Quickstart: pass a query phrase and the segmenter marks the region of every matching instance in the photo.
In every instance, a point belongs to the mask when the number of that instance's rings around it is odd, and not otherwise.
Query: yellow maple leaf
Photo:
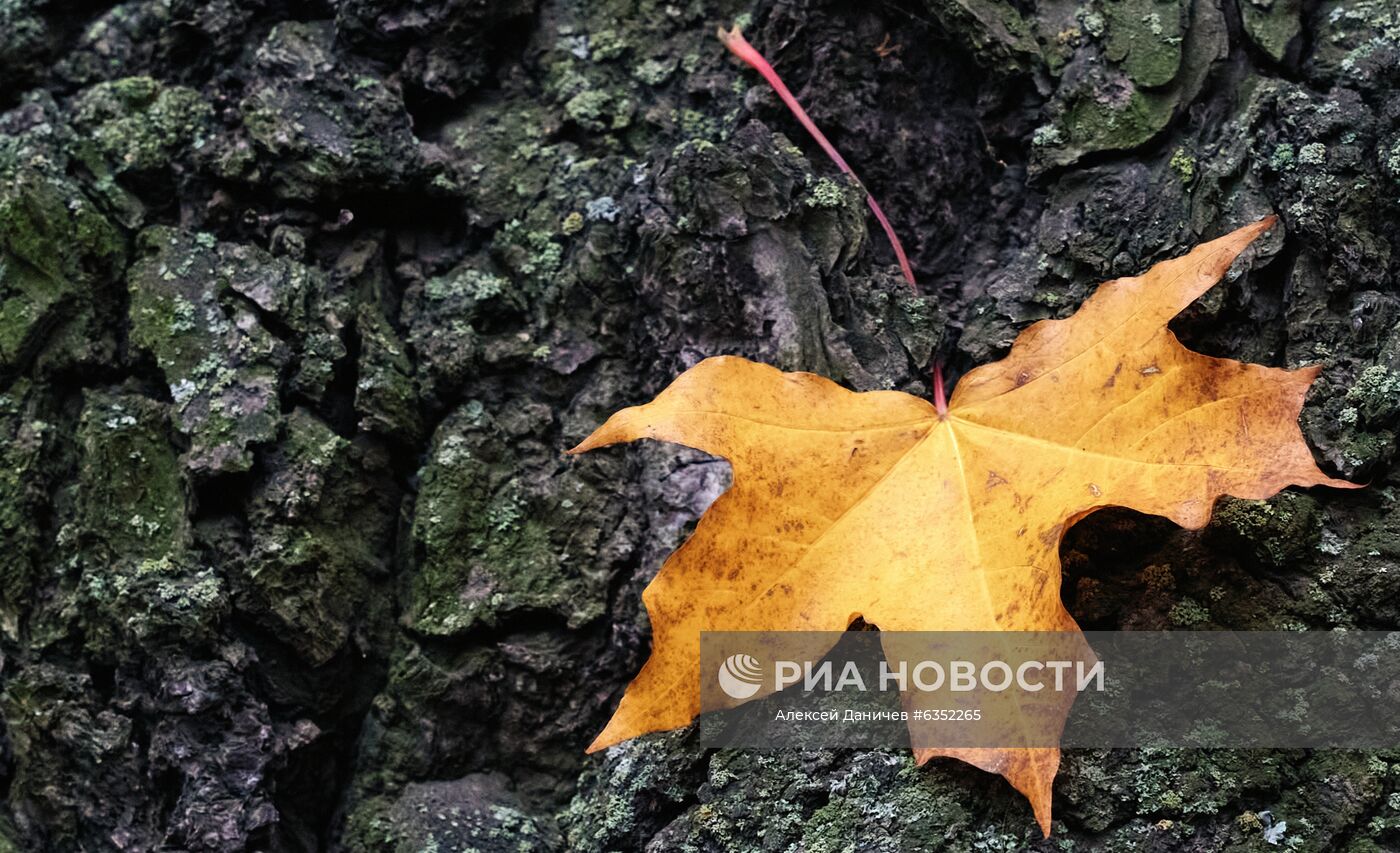
[[[647,437],[687,445],[730,461],[734,484],[706,511],[689,540],[668,558],[643,595],[653,630],[653,652],[590,752],[639,735],[687,726],[700,710],[699,665],[701,631],[841,631],[859,617],[885,631],[1079,631],[1061,602],[1058,545],[1069,526],[1100,507],[1121,506],[1166,517],[1189,529],[1204,526],[1218,497],[1265,498],[1290,485],[1353,486],[1318,470],[1296,422],[1304,397],[1320,368],[1279,369],[1201,355],[1183,347],[1166,324],[1218,280],[1241,251],[1275,222],[1272,216],[1151,268],[1144,275],[1107,282],[1069,319],[1037,322],[1021,334],[1004,360],[973,370],[960,381],[945,413],[926,400],[895,391],[856,393],[814,374],[788,373],[736,357],[709,358],[686,371],[649,404],[618,411],[571,453]],[[1028,798],[1042,830],[1048,835],[1058,748],[915,748],[918,761],[948,755],[1001,775]]]

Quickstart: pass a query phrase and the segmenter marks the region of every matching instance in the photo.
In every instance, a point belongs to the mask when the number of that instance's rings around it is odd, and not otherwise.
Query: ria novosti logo
[[[717,676],[721,689],[730,697],[737,700],[747,699],[756,694],[760,688],[762,680],[762,669],[757,659],[747,654],[733,654],[724,661],[719,668]]]
[[[1036,693],[1048,688],[1055,692],[1104,691],[1104,663],[1098,660],[1035,660],[1015,661],[1015,665],[996,659],[980,663],[968,660],[934,661],[901,661],[896,664],[879,660],[878,691],[955,692],[988,691],[996,694],[1014,688],[1025,693]],[[775,660],[772,691],[777,692],[800,683],[803,691],[869,691],[866,677],[854,660],[846,660],[838,672],[836,661],[823,661],[819,663]],[[746,653],[728,655],[718,668],[717,679],[723,692],[736,701],[753,697],[763,686],[764,668],[756,658]]]

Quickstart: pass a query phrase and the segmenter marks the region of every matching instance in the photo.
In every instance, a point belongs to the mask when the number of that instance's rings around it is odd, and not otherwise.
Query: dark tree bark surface
[[[1323,467],[1371,487],[1224,503],[1205,532],[1126,512],[1099,514],[1074,529],[1064,549],[1066,603],[1087,628],[1388,629],[1400,626],[1400,517],[1394,461],[1400,382],[1400,7],[1388,0],[902,0],[884,4],[474,0],[0,0],[0,851],[1043,850],[1400,850],[1400,752],[1070,750],[1056,785],[1055,836],[1042,842],[1024,801],[998,778],[949,761],[918,769],[899,751],[728,752],[700,749],[688,731],[642,738],[591,757],[582,754],[649,650],[640,590],[729,477],[722,462],[651,445],[565,458],[562,454],[613,410],[647,399],[700,357],[730,353],[826,375],[854,389],[896,388],[927,396],[935,357],[957,374],[1001,355],[1025,325],[1071,312],[1098,281],[1133,272],[1272,211],[1283,221],[1255,254],[1173,326],[1193,349],[1273,365],[1324,364],[1301,421]],[[738,18],[884,205],[909,249],[923,292],[910,294],[855,188],[822,159],[769,90],[722,51],[713,30]]]

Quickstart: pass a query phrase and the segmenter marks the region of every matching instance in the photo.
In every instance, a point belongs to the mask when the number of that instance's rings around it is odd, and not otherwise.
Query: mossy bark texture
[[[1133,513],[1100,513],[1073,530],[1064,548],[1064,600],[1085,628],[1400,629],[1400,471],[1400,8],[1391,0],[898,0],[892,3],[605,0],[0,0],[0,851],[998,851],[1400,850],[1400,752],[1069,751],[1056,786],[1054,837],[1041,841],[1024,801],[996,777],[950,762],[918,768],[900,751],[729,752],[700,749],[689,731],[644,737],[589,758],[582,753],[649,650],[640,590],[729,478],[724,464],[644,445],[568,459],[561,454],[614,410],[645,400],[701,357],[729,353],[825,375],[856,389],[896,388],[927,396],[935,358],[955,375],[1000,355],[1030,322],[1071,312],[1098,281],[1129,273],[1272,212],[1282,225],[1173,328],[1197,350],[1278,366],[1324,365],[1301,421],[1322,466],[1370,488],[1223,504],[1210,528],[1193,534]],[[770,58],[891,214],[923,287],[911,294],[866,216],[861,192],[820,158],[771,92],[726,55],[712,33],[735,20]]]

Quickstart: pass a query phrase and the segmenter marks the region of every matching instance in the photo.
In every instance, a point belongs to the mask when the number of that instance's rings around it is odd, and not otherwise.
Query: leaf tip
[[[1044,838],[1050,838],[1050,804],[1048,799],[1042,803],[1032,803],[1032,810],[1036,812],[1036,824],[1040,824],[1040,832]]]
[[[642,734],[646,733],[647,729],[639,729],[635,726],[620,720],[623,709],[620,705],[618,710],[585,750],[585,754],[593,754],[604,750]]]
[[[1279,223],[1279,217],[1275,214],[1270,214],[1254,222],[1239,229],[1237,233],[1244,237],[1241,248],[1250,244],[1259,237],[1273,229]]]
[[[631,426],[633,418],[637,415],[638,407],[627,407],[616,412],[578,444],[565,451],[566,455],[579,455],[595,449],[623,442],[631,441],[644,436]]]
[[[604,424],[582,441],[565,451],[565,455],[577,456],[595,449],[614,443],[616,438],[604,432],[608,425]]]

